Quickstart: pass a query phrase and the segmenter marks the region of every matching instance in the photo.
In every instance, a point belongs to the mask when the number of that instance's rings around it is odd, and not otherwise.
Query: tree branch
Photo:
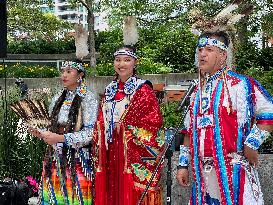
[[[88,11],[88,13],[92,13],[92,11],[90,7],[88,5],[84,0],[78,0],[82,5],[83,3],[83,7],[84,5]]]
[[[137,17],[137,19],[147,23],[160,22],[164,23],[165,22],[169,20],[173,20],[178,18],[182,16],[183,15],[178,15],[176,16],[172,16],[164,18],[158,19],[148,20],[143,18]]]

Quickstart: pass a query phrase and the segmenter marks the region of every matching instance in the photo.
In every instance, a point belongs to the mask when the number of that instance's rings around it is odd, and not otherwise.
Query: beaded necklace
[[[200,94],[201,100],[200,113],[203,114],[207,111],[209,110],[210,106],[211,99],[212,97],[213,83],[214,81],[219,79],[219,78],[226,69],[226,67],[222,68],[224,69],[219,70],[213,75],[207,78],[204,89],[201,89],[201,96]]]
[[[77,87],[75,91],[68,91],[67,95],[63,103],[64,107],[68,109],[69,109],[72,104],[74,97],[73,93],[75,92],[77,94],[81,97],[84,97],[85,96],[87,91],[87,87],[85,83],[83,81],[80,85],[80,86]]]

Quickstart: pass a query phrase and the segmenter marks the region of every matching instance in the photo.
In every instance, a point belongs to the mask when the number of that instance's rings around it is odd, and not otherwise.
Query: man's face
[[[201,72],[201,74],[205,75],[207,73],[211,75],[212,75],[220,69],[221,69],[226,65],[226,61],[227,53],[218,47],[213,45],[205,45],[204,47],[200,47],[198,50],[198,60],[199,68]]]

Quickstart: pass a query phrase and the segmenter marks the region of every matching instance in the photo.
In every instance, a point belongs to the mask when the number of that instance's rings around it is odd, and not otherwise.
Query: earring
[[[77,79],[77,82],[80,83],[82,82],[82,78],[81,77]]]

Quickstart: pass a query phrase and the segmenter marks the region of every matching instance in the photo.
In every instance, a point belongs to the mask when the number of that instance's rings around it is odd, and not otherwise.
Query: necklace
[[[201,96],[201,114],[203,114],[209,110],[210,106],[210,104],[212,96],[213,86],[213,82],[218,79],[222,74],[226,68],[222,68],[224,69],[219,70],[213,75],[209,77],[207,77],[207,81],[206,79],[204,89],[202,89]]]

